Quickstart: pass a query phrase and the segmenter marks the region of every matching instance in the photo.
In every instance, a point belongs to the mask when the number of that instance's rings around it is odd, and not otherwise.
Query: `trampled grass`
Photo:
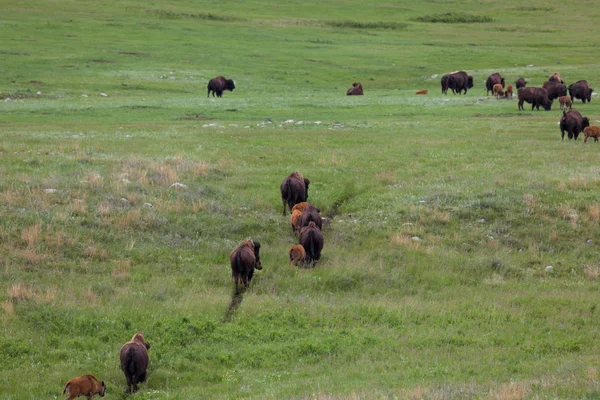
[[[600,173],[597,144],[560,140],[558,104],[550,112],[518,111],[516,101],[485,96],[485,77],[498,70],[511,83],[521,76],[537,87],[555,70],[569,83],[585,78],[597,88],[598,49],[593,2],[575,6],[558,1],[516,2],[286,2],[276,5],[262,1],[145,3],[133,0],[125,2],[3,2],[0,32],[3,73],[0,77],[0,398],[59,398],[66,380],[89,372],[108,383],[107,398],[169,399],[226,398],[362,399],[367,398],[452,399],[598,398],[600,391],[598,375],[598,239]],[[326,215],[324,256],[315,269],[290,269],[287,251],[296,241],[282,212],[279,183],[296,169],[311,179],[309,198]],[[118,349],[138,330],[151,342],[149,379],[134,396],[125,396],[125,379],[119,368]],[[235,297],[228,262],[229,251],[247,237],[261,242],[263,267],[247,292]],[[440,95],[440,76],[462,68],[474,76],[475,86],[466,96]],[[206,82],[218,74],[236,80],[236,89],[219,99],[206,97]],[[595,124],[600,123],[598,97],[588,104],[573,105]],[[345,91],[357,80],[365,87],[364,97],[346,97]],[[437,15],[447,15],[444,23],[418,22]]]

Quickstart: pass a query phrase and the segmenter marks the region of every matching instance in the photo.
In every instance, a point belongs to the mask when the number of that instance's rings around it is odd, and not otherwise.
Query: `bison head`
[[[588,117],[583,117],[582,122],[582,129],[583,129],[590,126],[589,119]]]
[[[504,86],[505,88],[505,78],[501,78],[501,82],[500,82],[503,88]]]
[[[227,82],[227,88],[229,91],[233,91],[235,89],[235,85],[233,80],[231,79],[229,79],[225,82]]]
[[[590,102],[591,102],[591,97],[593,92],[593,88],[589,88],[588,92],[587,101]]]
[[[551,109],[551,107],[553,102],[552,100],[548,100],[544,102],[543,106],[546,111],[550,111]]]
[[[468,88],[472,88],[474,86],[473,83],[473,78],[472,76],[468,76]]]
[[[262,269],[262,265],[260,259],[260,253],[259,255],[261,243],[253,241],[255,260],[256,258],[256,266],[255,264],[256,269],[260,270]]]
[[[304,181],[306,193],[306,198],[308,198],[308,190],[310,182],[310,180],[306,178],[304,178]]]
[[[106,386],[104,381],[101,381],[101,387],[99,393],[101,397],[104,397],[105,396]]]

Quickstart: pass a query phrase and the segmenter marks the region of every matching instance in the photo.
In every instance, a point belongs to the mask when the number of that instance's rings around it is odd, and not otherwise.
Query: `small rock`
[[[125,198],[121,198],[120,201],[125,204],[128,204],[129,202],[129,200]]]
[[[322,124],[322,121],[315,121],[315,124],[320,125]]]
[[[82,94],[81,97],[88,97],[88,95],[86,94]]]
[[[422,239],[421,238],[417,236],[413,236],[412,238],[411,236],[411,240],[418,242],[422,241]]]
[[[171,187],[178,188],[187,188],[187,185],[177,182],[176,182],[172,184]]]
[[[590,239],[587,239],[586,242],[587,244],[591,244],[594,242]]]
[[[546,266],[545,269],[546,272],[552,272],[553,270],[553,266],[549,265],[550,266]]]
[[[287,120],[282,123],[291,123],[289,124],[294,123],[294,120],[293,119],[289,119],[291,120]]]
[[[483,218],[480,218],[476,220],[478,223],[484,223],[487,221]]]
[[[438,76],[438,74],[434,74],[430,77],[433,79],[437,78]]]
[[[42,93],[43,92],[39,91],[35,93],[38,95],[41,95]]]
[[[100,95],[104,97],[105,97],[109,96],[105,93],[101,92]]]
[[[154,206],[150,203],[147,202],[142,205],[147,208],[151,208]]]
[[[303,121],[300,121],[296,122],[296,125],[302,125],[303,123]]]
[[[44,190],[45,193],[49,193],[49,194],[57,192],[57,189],[49,188],[45,189]]]
[[[530,65],[527,66],[529,67],[534,67],[534,64],[530,64]]]
[[[334,130],[335,129],[340,129],[345,127],[341,124],[337,123],[333,125]]]

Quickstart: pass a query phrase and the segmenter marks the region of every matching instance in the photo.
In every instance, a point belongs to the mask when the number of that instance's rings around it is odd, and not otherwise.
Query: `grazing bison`
[[[493,89],[496,84],[500,84],[503,88],[505,85],[505,80],[498,72],[492,74],[487,78],[486,83],[486,95],[488,95],[491,90],[493,94],[494,93]]]
[[[567,94],[567,89],[565,85],[559,82],[552,82],[548,81],[543,83],[543,88],[547,90],[549,100],[553,101],[553,100],[558,98]]]
[[[540,106],[543,106],[546,111],[551,110],[552,101],[549,100],[547,91],[543,88],[535,87],[523,87],[518,90],[518,110],[524,110],[523,103],[526,102],[532,104],[532,111],[536,106],[538,111]]]
[[[573,110],[566,112],[563,109],[563,116],[561,117],[559,125],[560,125],[561,135],[562,140],[564,140],[565,131],[566,133],[567,131],[569,140],[573,139],[577,140],[579,133],[589,126],[589,120],[587,117],[583,117],[577,110]]]
[[[559,101],[561,110],[566,109],[568,106],[569,110],[572,108],[572,102],[570,97],[568,96],[562,96],[558,99]]]
[[[86,396],[88,400],[92,400],[95,394],[99,394],[103,398],[106,390],[106,386],[104,381],[100,382],[94,375],[85,375],[68,380],[62,394],[64,395],[68,393],[68,396],[67,400],[72,400],[80,396]]]
[[[229,255],[232,273],[232,278],[235,282],[236,286],[236,294],[239,290],[238,285],[241,281],[246,289],[248,287],[254,273],[255,269],[261,270],[262,266],[259,253],[260,249],[260,243],[249,240],[243,240]]]
[[[308,188],[310,183],[310,179],[303,178],[299,172],[293,172],[287,177],[283,181],[280,186],[281,195],[283,203],[283,216],[286,212],[286,203],[291,211],[293,206],[301,202],[305,202],[308,197]]]
[[[513,86],[510,84],[508,84],[506,88],[505,95],[506,98],[512,98],[513,96]]]
[[[143,383],[146,379],[147,370],[149,358],[147,353],[151,346],[145,340],[141,333],[135,333],[131,340],[123,345],[120,350],[120,362],[121,368],[125,375],[127,383],[127,393],[136,392],[138,389],[138,383]]]
[[[447,94],[448,86],[448,82],[450,75],[451,74],[445,74],[441,79],[441,86],[442,94]]]
[[[304,247],[306,254],[306,262],[308,263],[312,262],[313,263],[319,260],[324,243],[323,235],[322,235],[321,231],[317,226],[313,220],[309,224],[301,229],[299,240],[300,244]]]
[[[449,74],[447,81],[447,88],[452,90],[453,94],[460,93],[464,90],[464,94],[466,94],[468,89],[473,87],[473,78],[463,71],[460,71],[455,73]]]
[[[589,87],[587,80],[581,80],[569,85],[568,89],[572,102],[576,98],[581,99],[583,103],[587,102],[591,102],[591,97],[593,89]]]
[[[208,89],[207,97],[209,97],[212,91],[213,98],[217,93],[217,97],[222,97],[222,93],[226,90],[233,91],[235,87],[234,81],[230,79],[227,79],[221,75],[210,80],[207,87]]]
[[[504,94],[503,86],[500,84],[495,84],[493,87],[493,95],[497,97],[498,99],[501,95],[502,97]]]
[[[596,126],[588,126],[583,129],[585,140],[584,138],[584,143],[587,143],[588,138],[590,137],[594,138],[594,141],[597,142],[599,141],[600,133],[600,127]]]
[[[558,72],[554,72],[553,74],[549,76],[549,82],[557,83],[561,83],[564,84],[564,82],[561,78]]]
[[[314,222],[320,230],[322,227],[322,219],[320,213],[320,209],[316,208],[310,203],[302,213],[299,220],[299,225],[300,229],[304,227],[309,225],[310,222]]]
[[[517,90],[523,87],[526,87],[526,83],[527,84],[524,78],[520,77],[522,78],[518,78],[515,83]]]
[[[346,94],[349,95],[363,95],[363,89],[361,83],[356,82],[352,84],[352,88],[348,89]]]
[[[290,248],[289,253],[290,262],[290,266],[292,266],[296,265],[296,266],[304,264],[306,257],[306,253],[304,248],[302,245],[298,244]]]

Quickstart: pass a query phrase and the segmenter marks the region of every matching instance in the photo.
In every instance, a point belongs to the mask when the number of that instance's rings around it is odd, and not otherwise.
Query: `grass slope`
[[[599,398],[598,238],[600,173],[597,144],[560,141],[558,104],[551,112],[517,111],[516,101],[485,97],[484,80],[497,70],[511,82],[522,75],[535,87],[557,70],[568,84],[584,78],[595,88],[599,42],[594,28],[598,15],[593,2],[580,2],[576,7],[559,1],[453,2],[289,1],[276,5],[260,0],[240,2],[38,1],[2,2],[0,37],[3,72],[0,76],[0,394],[5,399],[59,398],[66,380],[90,372],[108,383],[107,398],[138,399],[304,398],[319,399],[376,398],[452,399]],[[289,269],[286,250],[296,242],[280,209],[279,182],[294,169],[312,179],[308,198],[329,217],[322,260],[315,269]],[[117,355],[121,345],[140,329],[151,344],[149,380],[136,395],[126,396]],[[263,269],[243,296],[234,296],[228,264],[228,252],[246,237],[262,242]],[[470,72],[476,85],[466,96],[440,95],[440,75],[460,69]],[[235,79],[237,88],[220,99],[205,98],[206,82],[217,74]],[[591,103],[574,105],[597,125],[600,115],[596,96]],[[353,98],[343,95],[353,81],[362,81],[366,96]],[[428,96],[413,96],[419,89],[429,89]]]

